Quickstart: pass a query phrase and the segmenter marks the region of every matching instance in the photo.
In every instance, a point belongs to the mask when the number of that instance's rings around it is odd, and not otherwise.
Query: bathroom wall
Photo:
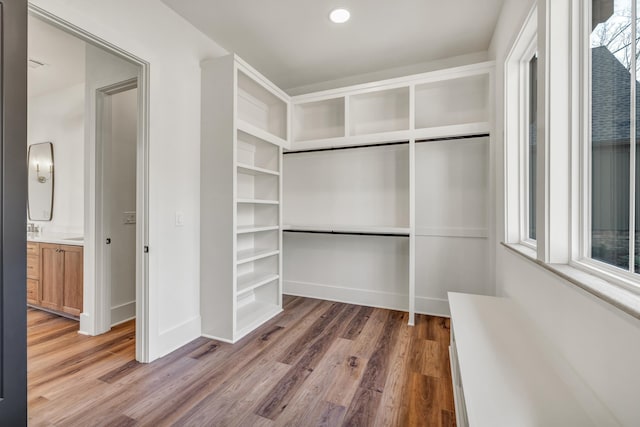
[[[83,160],[84,152],[84,110],[85,88],[84,82],[69,87],[30,97],[28,101],[28,145],[43,142],[53,142],[55,170],[54,189],[54,204],[52,221],[32,221],[44,227],[45,232],[62,232],[83,234],[84,212]]]

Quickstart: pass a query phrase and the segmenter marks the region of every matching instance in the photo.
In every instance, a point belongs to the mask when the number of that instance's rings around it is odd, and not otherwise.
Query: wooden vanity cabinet
[[[78,317],[82,310],[83,278],[83,248],[77,246],[40,243],[40,263],[39,300],[35,304],[48,309],[63,312]]]
[[[37,305],[39,304],[40,262],[40,244],[32,242],[27,242],[27,303]]]

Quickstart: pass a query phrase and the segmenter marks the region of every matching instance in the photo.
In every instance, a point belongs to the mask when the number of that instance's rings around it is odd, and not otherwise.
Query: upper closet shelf
[[[475,123],[471,123],[455,125],[442,126],[430,128],[418,129],[413,132],[413,135],[416,140],[446,138],[451,138],[472,135],[479,135],[490,134],[491,126],[489,122],[477,122]]]
[[[410,236],[410,228],[406,227],[363,226],[333,225],[283,225],[282,231],[331,234],[343,234],[366,235],[378,235],[401,236]]]
[[[290,149],[297,151],[336,147],[354,146],[423,138],[441,138],[490,132],[490,90],[493,62],[486,62],[393,79],[292,97],[293,108],[292,112],[293,140]]]
[[[277,145],[281,147],[286,147],[288,146],[287,142],[283,139],[276,136],[268,132],[241,119],[237,119],[237,129],[250,135],[267,142]]]
[[[397,131],[374,134],[322,139],[320,140],[311,140],[292,144],[291,150],[285,150],[285,152],[292,151],[302,151],[329,148],[335,148],[356,147],[366,145],[372,145],[383,144],[393,142],[407,142],[411,137],[411,132],[407,130],[402,131]]]

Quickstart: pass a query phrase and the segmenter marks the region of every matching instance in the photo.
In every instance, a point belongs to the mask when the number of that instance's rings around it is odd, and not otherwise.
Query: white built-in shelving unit
[[[448,316],[447,291],[490,294],[490,192],[489,179],[492,61],[338,89],[290,97],[233,54],[202,63],[201,240],[201,310],[203,335],[234,342],[282,310],[282,292],[293,294],[409,311],[409,323],[413,325],[415,312]]]
[[[494,62],[476,64],[292,97],[292,137],[290,149],[284,151],[284,288],[287,293],[407,310],[412,324],[415,312],[448,316],[447,291],[460,291],[490,294],[489,243],[490,234],[489,215],[491,193],[489,183],[491,111],[490,94]]]
[[[234,54],[202,63],[201,225],[201,310],[203,335],[225,341],[235,342],[282,310],[282,173],[282,148],[288,145],[289,125],[289,97]]]

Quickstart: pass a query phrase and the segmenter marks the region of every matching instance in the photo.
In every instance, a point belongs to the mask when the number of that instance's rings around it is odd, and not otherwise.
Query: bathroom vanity
[[[78,318],[82,310],[83,300],[83,239],[79,237],[53,236],[49,237],[29,237],[27,244],[27,305],[55,312],[68,317]]]

